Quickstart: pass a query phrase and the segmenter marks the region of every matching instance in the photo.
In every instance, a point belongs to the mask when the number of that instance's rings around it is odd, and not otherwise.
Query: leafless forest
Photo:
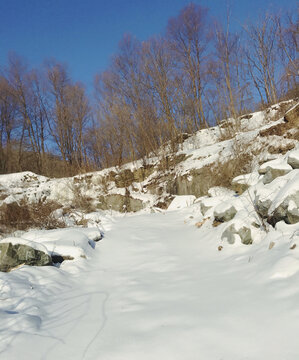
[[[298,37],[299,27],[297,14],[290,13],[286,10],[278,14],[265,13],[255,24],[244,24],[237,32],[231,31],[232,23],[229,10],[222,22],[212,19],[206,9],[192,3],[181,10],[177,17],[169,19],[164,33],[140,43],[133,35],[124,35],[106,71],[95,75],[94,88],[88,93],[83,84],[73,81],[66,65],[54,60],[47,60],[38,68],[33,69],[22,58],[15,54],[9,56],[7,64],[1,66],[0,79],[0,174],[28,170],[49,176],[64,176],[115,165],[142,158],[165,144],[170,144],[174,150],[184,133],[190,133],[204,127],[208,127],[227,117],[234,117],[298,95]]]

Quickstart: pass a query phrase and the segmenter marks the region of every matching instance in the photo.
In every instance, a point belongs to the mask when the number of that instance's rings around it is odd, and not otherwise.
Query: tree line
[[[149,154],[156,154],[158,149],[165,144],[175,150],[183,135],[215,124],[228,117],[236,118],[243,113],[275,103],[279,100],[298,96],[298,61],[297,57],[299,24],[296,15],[288,13],[274,14],[266,13],[258,22],[245,25],[238,31],[232,31],[229,10],[223,23],[210,19],[207,8],[191,3],[182,9],[176,17],[169,19],[164,33],[142,42],[130,34],[124,36],[107,69],[95,76],[93,97],[88,95],[83,84],[72,81],[66,66],[52,59],[36,69],[28,67],[23,59],[15,55],[9,56],[7,65],[1,67],[0,78],[0,173],[29,170],[50,176],[60,176],[117,165],[145,157]]]

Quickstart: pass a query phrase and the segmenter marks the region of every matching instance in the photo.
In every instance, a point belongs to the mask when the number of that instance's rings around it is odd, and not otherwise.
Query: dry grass
[[[66,226],[64,222],[58,219],[53,215],[53,211],[59,208],[61,206],[54,202],[46,202],[30,203],[25,200],[21,200],[19,203],[15,202],[8,204],[3,204],[0,208],[0,223],[1,227],[4,231],[8,232],[16,230],[26,230],[30,228],[36,228],[51,229],[62,228]]]
[[[79,186],[77,186],[73,188],[74,194],[74,200],[72,204],[72,207],[76,209],[78,209],[84,212],[89,213],[95,211],[95,207],[93,203],[93,199],[90,197],[84,194],[84,190]]]
[[[219,186],[231,188],[232,179],[240,175],[248,173],[252,170],[252,162],[253,158],[251,154],[245,152],[223,162],[220,158],[215,164],[206,166],[201,169],[201,175],[204,180],[204,184],[203,195],[206,194],[210,187]]]

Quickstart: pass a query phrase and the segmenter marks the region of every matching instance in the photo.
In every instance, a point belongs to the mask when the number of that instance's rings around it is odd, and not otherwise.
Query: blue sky
[[[9,51],[14,51],[27,59],[28,63],[34,66],[39,65],[44,59],[53,57],[60,61],[68,64],[72,77],[85,83],[91,89],[94,74],[107,68],[110,58],[116,51],[118,43],[124,33],[131,33],[141,40],[164,31],[169,18],[177,15],[180,9],[191,1],[185,0],[30,0],[0,0],[0,65],[5,64]],[[278,12],[283,5],[281,0],[230,0],[232,15],[231,25],[236,27],[247,20],[255,20],[258,14],[267,9],[273,9]],[[194,0],[193,2],[208,8],[211,16],[225,18],[227,2],[226,0]],[[295,10],[297,5],[297,0],[287,0],[288,8]]]

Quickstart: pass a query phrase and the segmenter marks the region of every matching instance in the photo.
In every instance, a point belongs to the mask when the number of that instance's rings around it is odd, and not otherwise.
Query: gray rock
[[[274,210],[268,220],[270,224],[274,226],[277,222],[281,221],[285,221],[288,224],[294,224],[299,222],[299,189],[298,191],[289,196],[276,208]]]
[[[273,181],[275,178],[286,175],[288,173],[293,169],[289,168],[291,169],[283,169],[267,168],[266,172],[263,178],[263,183],[266,184],[267,184]]]
[[[128,195],[112,194],[111,195],[101,196],[99,200],[98,208],[104,210],[108,210],[110,209],[115,211],[124,212],[136,212],[141,210],[144,208],[144,204],[142,200],[136,199]]]
[[[0,270],[5,272],[17,266],[22,264],[34,266],[42,266],[51,265],[52,263],[51,257],[43,251],[37,250],[29,246],[22,244],[0,243]]]
[[[236,235],[240,237],[242,243],[246,245],[252,244],[253,241],[250,228],[245,225],[241,227],[235,228],[235,224],[231,224],[231,225],[227,227],[223,233],[221,239],[226,241],[231,244],[235,243]]]
[[[236,216],[237,211],[233,205],[230,206],[224,210],[217,210],[217,206],[216,209],[214,211],[214,216],[215,220],[221,222],[225,222],[229,221],[234,218],[235,214]]]
[[[257,198],[255,204],[255,208],[258,214],[263,218],[267,218],[268,216],[268,211],[272,203],[272,200],[268,198],[267,199],[263,199]]]
[[[294,169],[299,169],[299,150],[295,150],[297,151],[293,151],[289,154],[288,159],[287,161],[290,166]]]

